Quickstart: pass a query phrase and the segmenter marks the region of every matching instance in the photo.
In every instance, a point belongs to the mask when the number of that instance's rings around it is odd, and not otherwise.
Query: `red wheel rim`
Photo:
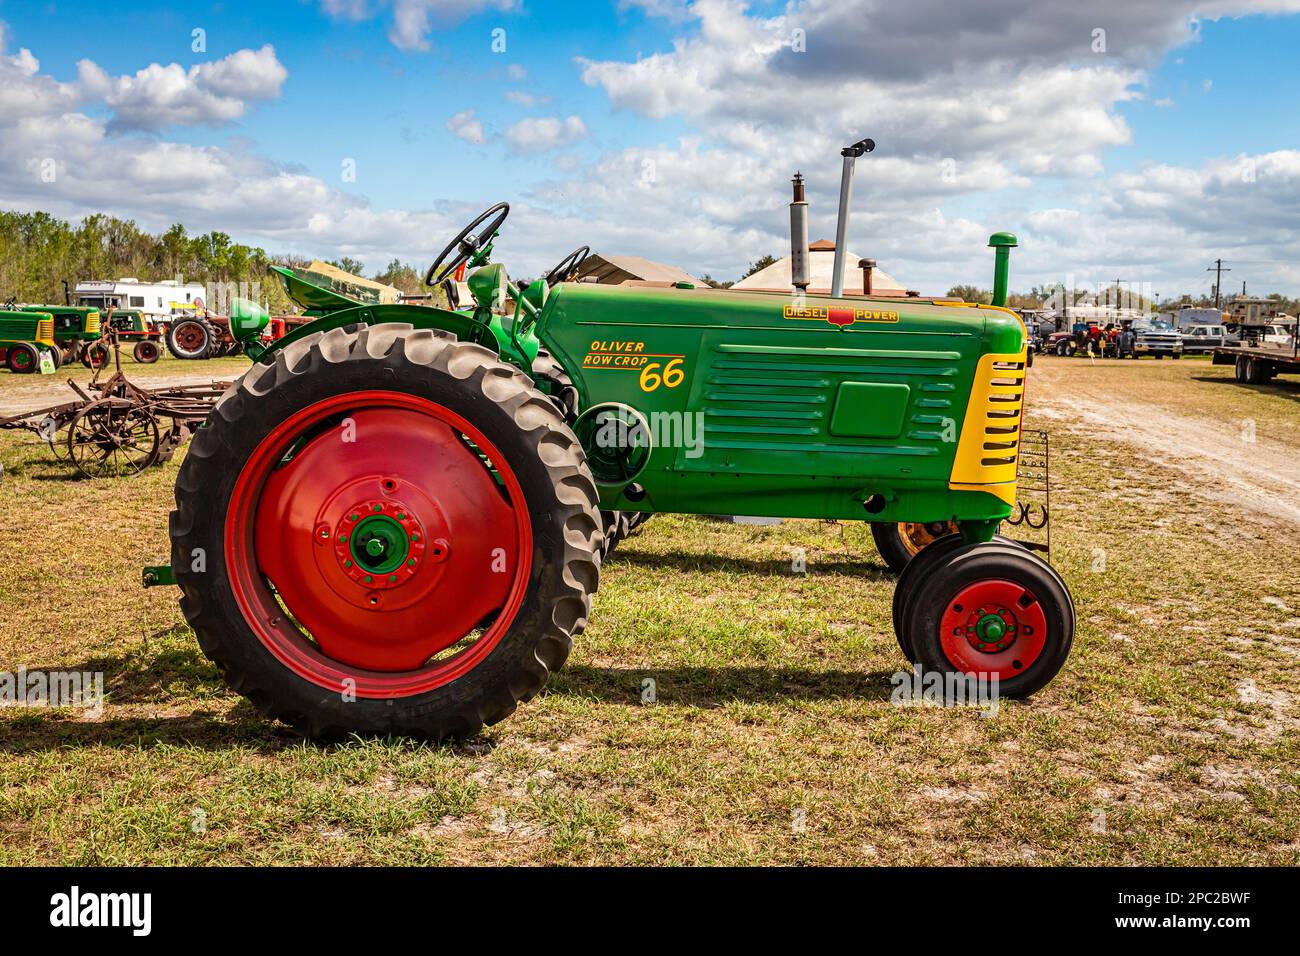
[[[14,352],[12,356],[12,363],[15,369],[24,370],[32,367],[34,364],[30,353],[24,349],[19,349]]]
[[[958,670],[965,673],[997,674],[1002,681],[1026,672],[1043,651],[1047,636],[1047,623],[1043,608],[1033,593],[1018,583],[1003,579],[988,579],[969,584],[948,601],[940,623],[940,637],[945,657]]]
[[[193,352],[203,346],[206,337],[204,329],[196,323],[188,322],[180,325],[174,333],[174,340],[180,349],[187,352]]]
[[[531,524],[521,485],[497,449],[468,421],[438,403],[404,393],[371,391],[336,396],[297,411],[259,443],[235,482],[225,523],[225,556],[233,595],[254,634],[273,655],[298,675],[330,690],[370,698],[404,697],[430,691],[458,679],[483,661],[506,633],[522,605],[532,563]],[[475,448],[492,463],[490,471]]]

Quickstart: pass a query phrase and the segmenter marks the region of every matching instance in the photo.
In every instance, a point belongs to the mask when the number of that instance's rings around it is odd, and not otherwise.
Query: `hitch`
[[[142,585],[146,588],[175,585],[176,581],[170,565],[162,565],[158,566],[146,566],[142,571]]]

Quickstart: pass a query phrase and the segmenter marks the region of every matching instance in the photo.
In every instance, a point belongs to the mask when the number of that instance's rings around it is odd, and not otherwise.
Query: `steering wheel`
[[[446,247],[430,267],[425,278],[425,286],[436,287],[453,275],[462,265],[490,244],[509,214],[509,203],[501,202],[487,209],[461,231]],[[482,225],[490,220],[489,226]]]
[[[548,288],[560,282],[566,281],[569,277],[577,273],[590,253],[590,246],[584,245],[574,250],[552,269],[544,275],[544,279]]]

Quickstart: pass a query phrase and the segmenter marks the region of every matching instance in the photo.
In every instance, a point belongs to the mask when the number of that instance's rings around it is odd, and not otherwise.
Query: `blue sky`
[[[461,218],[500,198],[518,204],[501,249],[530,273],[580,242],[731,278],[759,254],[785,252],[786,182],[796,166],[810,176],[816,233],[830,230],[840,146],[855,134],[873,134],[881,146],[860,168],[852,248],[925,292],[959,282],[988,282],[983,236],[1006,227],[1022,234],[1016,285],[1129,273],[1159,290],[1200,292],[1207,257],[1222,254],[1255,288],[1300,293],[1299,236],[1285,217],[1300,201],[1297,119],[1300,108],[1300,16],[1288,13],[1207,19],[1194,2],[1100,3],[1085,16],[1074,3],[964,4],[949,24],[917,2],[915,15],[877,0],[779,4],[642,0],[577,5],[536,0],[336,0],[271,3],[0,3],[8,70],[52,102],[46,118],[78,116],[101,128],[78,155],[62,136],[22,127],[31,144],[0,149],[0,205],[73,216],[106,210],[155,227],[175,219],[198,231],[217,227],[274,251],[353,256],[378,269],[394,254],[421,263]],[[185,71],[241,53],[222,79],[181,91],[195,107],[161,126],[137,120],[166,89],[138,78],[152,63]],[[45,151],[67,166],[61,184],[30,185],[31,162]],[[1089,49],[1093,22],[1107,31],[1105,53]],[[888,51],[910,41],[918,54],[891,63]],[[412,12],[430,17],[427,30],[399,25]],[[86,58],[97,64],[102,80],[78,79]],[[806,28],[806,56],[797,56],[789,36]],[[206,51],[191,50],[193,29],[206,31]],[[1238,161],[1252,169],[1245,186],[1235,187]],[[492,48],[496,28],[505,30],[505,53]],[[17,58],[23,48],[40,64],[34,72]],[[169,171],[165,196],[157,189],[158,168]],[[355,182],[340,175],[345,161],[355,161]],[[1265,0],[1264,7],[1292,9],[1293,0]],[[949,161],[956,178],[937,173]]]

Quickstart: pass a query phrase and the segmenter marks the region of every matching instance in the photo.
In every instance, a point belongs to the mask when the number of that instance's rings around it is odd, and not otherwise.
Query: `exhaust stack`
[[[792,286],[803,292],[810,283],[808,264],[808,205],[806,201],[804,181],[800,172],[796,172],[793,181],[793,198],[790,204]]]
[[[857,158],[874,150],[875,144],[872,139],[866,138],[840,151],[843,159],[832,286],[831,295],[836,298],[842,297],[843,289],[847,231],[849,222],[854,166]]]

